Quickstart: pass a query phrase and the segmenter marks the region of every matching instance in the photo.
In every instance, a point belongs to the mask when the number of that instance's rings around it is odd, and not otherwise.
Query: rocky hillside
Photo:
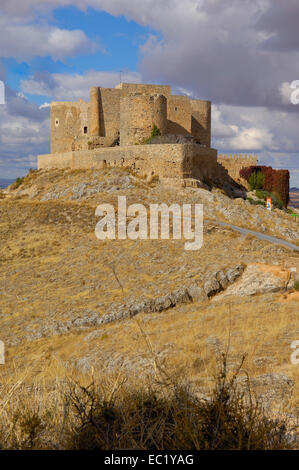
[[[206,393],[210,385],[218,353],[229,345],[230,368],[237,364],[243,352],[247,354],[246,369],[254,379],[254,386],[268,406],[282,406],[295,416],[298,405],[299,367],[291,364],[291,343],[299,338],[297,280],[290,267],[298,266],[299,254],[281,246],[240,234],[227,227],[219,226],[219,220],[299,243],[299,225],[287,212],[276,209],[271,213],[261,205],[254,205],[241,198],[230,199],[222,190],[193,188],[174,189],[161,186],[158,181],[143,180],[124,170],[108,169],[104,171],[35,171],[6,191],[0,193],[0,286],[1,291],[0,316],[1,339],[6,344],[6,364],[0,368],[2,379],[16,377],[26,369],[26,381],[47,381],[54,375],[63,376],[71,371],[78,375],[88,373],[101,374],[120,370],[142,381],[153,369],[153,354],[166,363],[170,370],[183,373],[200,392]],[[184,240],[99,241],[94,232],[97,221],[95,209],[99,203],[112,203],[116,208],[118,195],[127,195],[127,205],[135,203],[204,203],[204,245],[196,252],[184,250]]]

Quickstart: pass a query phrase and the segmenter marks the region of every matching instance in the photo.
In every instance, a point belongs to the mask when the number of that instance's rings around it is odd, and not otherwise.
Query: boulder
[[[278,292],[292,287],[293,283],[291,279],[289,279],[289,271],[285,271],[281,268],[276,266],[271,266],[260,264],[253,264],[248,266],[240,279],[236,282],[228,287],[224,293],[217,297],[217,300],[230,296],[251,296],[256,294],[260,294]]]

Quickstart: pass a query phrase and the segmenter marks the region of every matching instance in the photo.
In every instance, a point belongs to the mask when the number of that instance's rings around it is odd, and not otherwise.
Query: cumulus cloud
[[[115,72],[107,72],[91,70],[82,75],[76,74],[51,74],[46,72],[34,74],[32,77],[21,81],[21,87],[24,93],[51,97],[53,100],[77,100],[81,98],[85,100],[89,100],[89,91],[92,86],[113,87],[117,85],[120,80],[119,73]],[[123,81],[133,83],[139,83],[143,80],[138,72],[124,72],[122,76]]]
[[[35,37],[38,44],[30,44],[30,39],[20,34],[18,39],[24,42],[24,52],[35,54],[40,53],[60,57],[74,54],[87,47],[87,39],[78,31],[53,30],[47,23],[35,25],[33,20],[36,11],[47,16],[53,8],[71,5],[84,9],[89,7],[105,11],[115,16],[120,15],[158,32],[148,36],[140,51],[139,74],[128,74],[124,81],[134,81],[170,83],[174,89],[197,98],[211,99],[213,103],[213,124],[214,146],[220,150],[245,151],[258,151],[263,161],[280,167],[289,164],[293,168],[298,167],[298,106],[291,105],[289,83],[299,79],[299,53],[297,20],[299,13],[298,0],[199,0],[85,0],[2,0],[0,10],[7,19],[6,23]],[[88,99],[88,91],[91,85],[113,86],[120,81],[117,73],[90,71],[82,75],[54,74],[36,74],[22,82],[23,93],[33,93],[60,100]],[[12,45],[6,43],[6,51],[17,54],[22,48],[11,37]],[[15,103],[15,109],[23,107]]]
[[[259,151],[265,148],[273,147],[273,137],[267,129],[251,128],[244,130],[231,140],[231,147],[234,149],[239,149]]]
[[[259,159],[260,164],[269,165],[275,168],[280,168],[289,169],[291,173],[291,185],[299,187],[299,171],[295,171],[298,167],[298,138],[299,116],[295,114],[290,115],[286,112],[277,110],[275,111],[260,107],[240,107],[224,105],[213,105],[212,122],[212,147],[219,149],[219,153],[236,153],[257,154]]]
[[[14,58],[17,60],[25,60],[37,56],[50,56],[57,60],[83,53],[94,52],[97,46],[91,41],[87,37],[84,32],[77,30],[66,30],[46,25],[26,24],[22,23],[18,20],[9,19],[5,16],[0,18],[0,56],[4,58]]]
[[[294,23],[298,11],[297,0],[288,0],[284,2],[276,0],[203,0],[130,0],[47,0],[41,3],[35,0],[3,0],[1,7],[7,14],[16,15],[19,9],[23,14],[32,15],[35,9],[52,9],[58,6],[74,5],[80,8],[92,7],[99,10],[104,10],[113,15],[124,15],[128,18],[159,31],[159,36],[151,35],[142,48],[140,70],[145,81],[156,80],[172,83],[176,86],[190,90],[192,94],[201,97],[207,97],[218,103],[252,106],[280,107],[288,105],[281,100],[280,88],[282,83],[299,78],[299,51],[295,48],[285,48],[284,55],[279,51],[267,49],[270,40],[275,36],[279,42],[284,43],[286,35],[290,34],[297,39],[297,29],[291,27],[292,33],[288,29],[289,22]],[[45,47],[53,50],[57,48],[55,54],[64,55],[86,41],[79,32],[53,32],[52,39]],[[60,41],[60,35],[66,34],[66,40]],[[70,40],[73,33],[75,41]]]
[[[31,167],[36,167],[36,155],[39,153],[47,153],[49,150],[49,134],[50,126],[49,109],[41,109],[36,105],[30,102],[23,96],[6,87],[6,104],[0,107],[0,146],[1,150],[0,161],[0,178],[15,176],[17,174],[22,175]]]
[[[296,114],[290,116],[288,113],[278,110],[273,111],[266,108],[258,107],[240,107],[224,105],[213,106],[213,134],[214,140],[213,145],[219,148],[246,150],[263,150],[277,152],[294,153],[299,151],[298,138],[299,116]]]

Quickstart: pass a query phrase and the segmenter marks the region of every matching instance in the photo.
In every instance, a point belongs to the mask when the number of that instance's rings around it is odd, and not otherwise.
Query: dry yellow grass
[[[115,203],[118,195],[125,191],[99,193],[85,201],[69,200],[69,195],[48,201],[40,201],[43,195],[66,184],[70,188],[88,178],[97,178],[101,182],[109,173],[75,171],[63,173],[56,172],[31,175],[27,184],[28,194],[39,191],[34,198],[10,196],[0,201],[0,267],[1,302],[0,307],[1,338],[7,345],[5,366],[0,366],[0,382],[6,384],[8,396],[10,387],[29,386],[34,384],[47,401],[45,391],[69,375],[84,378],[84,371],[99,378],[108,377],[120,371],[134,381],[144,381],[153,371],[153,359],[140,328],[145,331],[155,354],[174,373],[184,375],[200,390],[210,389],[215,368],[217,352],[208,338],[213,337],[225,348],[229,341],[230,366],[236,365],[243,353],[247,354],[246,369],[251,376],[274,372],[286,374],[295,380],[295,387],[290,409],[296,410],[298,406],[299,368],[290,363],[292,341],[299,339],[298,296],[293,294],[283,297],[281,293],[229,299],[220,304],[211,301],[182,305],[162,313],[142,314],[135,318],[99,327],[74,328],[64,334],[52,334],[34,338],[34,334],[53,320],[63,322],[83,315],[89,310],[98,312],[99,316],[113,309],[113,303],[122,303],[128,299],[152,298],[193,283],[202,284],[211,267],[230,267],[242,262],[247,264],[255,262],[282,266],[291,253],[284,248],[274,247],[251,236],[243,237],[228,229],[213,227],[205,232],[203,249],[195,253],[183,251],[183,241],[121,241],[99,242],[94,235],[95,222],[94,209],[100,201]],[[144,183],[137,178],[135,187],[126,191],[128,203],[156,201],[187,201],[195,192],[180,193]],[[81,358],[86,358],[87,369],[82,368]],[[115,268],[121,287],[111,269]],[[265,358],[260,364],[255,360]]]

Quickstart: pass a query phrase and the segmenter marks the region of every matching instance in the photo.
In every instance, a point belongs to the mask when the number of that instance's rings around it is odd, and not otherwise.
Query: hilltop
[[[298,300],[295,277],[289,267],[298,266],[299,254],[282,246],[260,240],[253,236],[243,236],[230,228],[218,225],[223,221],[299,244],[299,226],[287,212],[277,209],[269,213],[263,205],[255,205],[241,198],[230,199],[223,190],[215,188],[190,188],[174,189],[161,185],[157,179],[143,179],[124,169],[112,168],[103,170],[73,170],[31,171],[27,177],[0,194],[1,286],[0,324],[1,338],[6,344],[6,365],[1,367],[1,380],[23,380],[27,383],[50,383],[71,373],[75,376],[113,374],[120,371],[135,381],[141,381],[154,372],[152,352],[176,374],[183,373],[198,391],[205,394],[209,389],[215,368],[217,352],[225,349],[230,338],[229,356],[231,369],[243,354],[247,354],[246,369],[267,406],[279,406],[295,415],[298,406],[299,368],[290,363],[291,342],[299,339]],[[99,241],[94,232],[97,221],[95,210],[99,203],[112,203],[116,208],[118,195],[126,195],[128,205],[134,203],[203,203],[204,207],[204,244],[200,251],[184,251],[184,240],[127,240]],[[150,340],[151,352],[144,335]]]

